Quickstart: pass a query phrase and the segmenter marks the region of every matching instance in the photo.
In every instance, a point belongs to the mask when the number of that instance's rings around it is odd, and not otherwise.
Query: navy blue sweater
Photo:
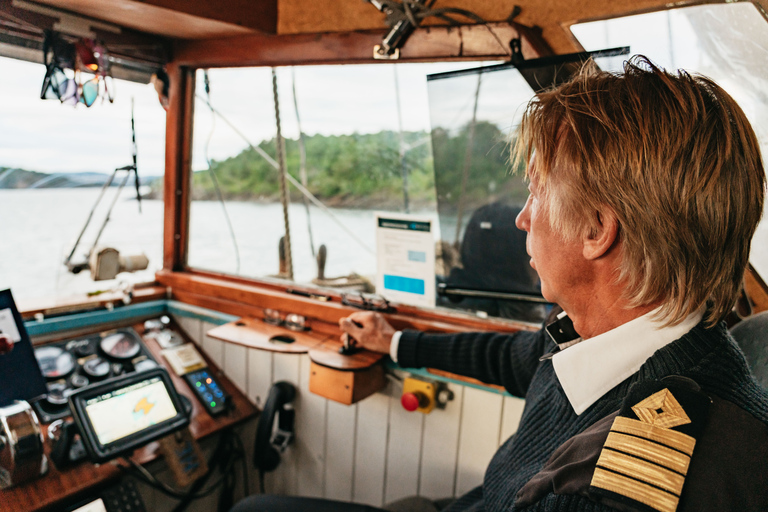
[[[636,373],[610,391],[580,415],[575,414],[556,377],[551,360],[539,361],[539,357],[555,347],[544,330],[509,334],[487,333],[467,333],[446,335],[404,331],[398,348],[398,363],[404,367],[431,367],[471,377],[487,383],[501,385],[511,394],[527,399],[518,432],[505,442],[492,459],[486,472],[483,485],[462,497],[449,508],[449,512],[466,511],[508,512],[517,510],[514,505],[516,494],[543,466],[556,448],[597,421],[619,409],[631,385],[639,381],[657,380],[670,375],[679,375],[695,380],[706,393],[716,395],[737,405],[768,425],[768,393],[762,390],[751,375],[743,355],[722,323],[709,330],[700,324],[687,334],[654,353]],[[525,509],[533,511],[601,511],[614,510],[581,496],[548,494],[539,502]]]

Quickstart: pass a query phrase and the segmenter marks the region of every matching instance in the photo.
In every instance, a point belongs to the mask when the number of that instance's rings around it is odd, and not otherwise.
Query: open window
[[[3,221],[0,249],[0,289],[11,288],[19,302],[44,298],[48,300],[79,294],[92,294],[154,280],[156,271],[162,268],[163,202],[160,193],[165,161],[165,112],[152,85],[115,78],[111,83],[114,103],[99,95],[89,109],[84,103],[64,104],[57,99],[42,101],[40,95],[46,68],[43,64],[0,57],[4,78],[0,88],[0,200],[0,217]],[[132,144],[131,123],[132,111],[135,118],[138,171],[143,198],[139,212],[132,172],[125,188],[118,196],[116,186],[109,187],[98,209],[93,212],[93,221],[83,236],[73,259],[80,261],[88,258],[88,250],[96,239],[110,203],[115,200],[110,219],[99,239],[99,244],[117,249],[122,255],[145,254],[149,260],[149,269],[138,273],[119,275],[117,279],[94,282],[87,269],[77,274],[69,273],[64,264],[105,182],[115,169],[132,163]],[[87,82],[94,77],[83,72],[80,81]],[[113,183],[121,182],[125,173],[120,174]]]

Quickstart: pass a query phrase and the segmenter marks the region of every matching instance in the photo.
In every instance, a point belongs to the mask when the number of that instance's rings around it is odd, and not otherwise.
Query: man
[[[462,497],[449,510],[603,510],[610,506],[626,509],[695,510],[702,502],[688,493],[681,496],[682,482],[699,491],[706,481],[714,494],[722,491],[697,464],[697,457],[724,472],[765,479],[767,474],[751,475],[743,468],[727,468],[710,453],[692,453],[690,467],[671,469],[664,459],[650,469],[622,468],[628,457],[643,460],[630,445],[625,451],[612,451],[599,463],[612,423],[605,423],[582,476],[573,478],[563,468],[579,459],[572,453],[555,451],[567,443],[588,446],[578,435],[623,407],[633,407],[657,391],[652,387],[634,403],[626,403],[631,386],[660,382],[658,390],[671,389],[672,396],[686,394],[664,384],[663,378],[674,375],[690,378],[700,394],[739,408],[740,422],[733,418],[732,428],[744,428],[741,419],[763,435],[734,449],[767,451],[768,398],[755,384],[721,321],[732,308],[741,285],[753,234],[762,213],[765,181],[757,140],[740,107],[721,89],[706,78],[664,72],[642,58],[628,63],[623,76],[585,71],[569,83],[534,100],[526,111],[517,143],[518,154],[527,158],[530,195],[516,225],[527,233],[526,249],[541,280],[543,296],[563,308],[577,335],[552,342],[547,333],[432,335],[407,331],[398,334],[378,315],[357,312],[340,321],[341,328],[368,349],[388,353],[404,367],[435,367],[504,386],[511,394],[527,398],[519,432],[503,445],[488,467],[483,486]],[[708,506],[720,510],[768,510],[768,495],[748,496],[756,490],[747,485],[737,503],[719,502],[710,494]],[[670,405],[657,398],[656,416],[668,414]],[[554,454],[567,460],[548,466],[549,477],[541,475]],[[721,421],[712,409],[699,423]],[[668,471],[678,480],[671,486],[662,481]],[[628,441],[641,445],[645,440],[635,436]],[[608,475],[608,479],[593,481],[594,474]],[[659,476],[646,474],[658,468]]]
[[[542,295],[564,310],[540,332],[436,334],[397,332],[378,314],[358,312],[340,320],[340,328],[366,348],[390,354],[402,367],[435,367],[503,386],[512,394],[527,399],[519,429],[495,454],[479,487],[456,500],[447,511],[605,511],[768,510],[768,394],[757,385],[722,321],[734,304],[742,282],[752,238],[763,209],[765,178],[758,142],[742,110],[720,87],[704,77],[666,73],[644,58],[632,59],[620,75],[586,69],[570,82],[533,100],[525,113],[516,143],[517,156],[526,159],[530,195],[515,224],[527,233],[526,249],[541,280]]]

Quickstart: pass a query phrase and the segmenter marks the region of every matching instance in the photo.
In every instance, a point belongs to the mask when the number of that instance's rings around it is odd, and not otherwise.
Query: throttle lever
[[[357,353],[363,349],[358,346],[358,341],[354,338],[348,333],[345,333],[343,344],[338,351],[340,354],[349,356]],[[356,321],[349,319],[355,326],[359,328],[363,328],[363,325]]]

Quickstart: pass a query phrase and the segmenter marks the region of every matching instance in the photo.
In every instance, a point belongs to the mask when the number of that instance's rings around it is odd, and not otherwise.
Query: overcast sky
[[[160,175],[164,172],[165,115],[152,85],[119,81],[116,85],[116,98],[113,104],[99,100],[91,107],[62,105],[58,100],[40,100],[39,93],[46,68],[42,65],[0,57],[0,70],[4,79],[0,85],[0,167],[15,167],[44,172],[71,172],[92,171],[106,173],[131,162],[130,143],[131,98],[135,101],[136,130],[140,173],[145,176]],[[303,131],[308,134],[330,135],[398,130],[400,124],[394,86],[397,75],[400,92],[400,108],[403,130],[430,130],[426,75],[430,73],[474,67],[473,63],[438,64],[404,64],[394,65],[318,66],[278,69],[279,97],[283,135],[294,139],[298,134],[292,87],[294,78]],[[219,69],[210,71],[211,103],[254,144],[275,137],[276,129],[271,72],[269,68]],[[248,144],[219,118],[212,124],[213,116],[203,102],[198,101],[196,107],[193,169],[206,169],[205,147],[210,158],[220,160],[238,154]],[[198,72],[198,94],[205,95],[202,72]]]

